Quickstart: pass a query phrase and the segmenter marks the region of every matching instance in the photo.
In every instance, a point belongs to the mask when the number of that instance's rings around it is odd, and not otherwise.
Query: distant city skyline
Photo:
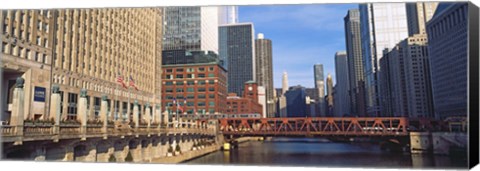
[[[305,4],[303,5],[269,5],[239,6],[239,22],[250,22],[255,23],[255,33],[265,33],[272,40],[273,62],[273,70],[274,88],[282,88],[282,75],[284,71],[288,73],[289,79],[289,85],[301,85],[310,88],[314,87],[314,77],[312,68],[314,64],[324,64],[324,73],[332,73],[334,85],[336,83],[334,55],[336,51],[346,50],[345,44],[343,19],[349,9],[358,8],[358,4]]]

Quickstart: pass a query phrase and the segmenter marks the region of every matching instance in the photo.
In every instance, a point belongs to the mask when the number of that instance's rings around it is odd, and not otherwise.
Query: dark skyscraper
[[[340,51],[335,54],[335,71],[336,81],[334,97],[335,111],[335,116],[338,117],[349,115],[350,115],[350,99],[348,93],[349,81],[348,70],[347,55],[345,51]]]
[[[299,85],[298,86],[294,86],[289,88],[289,90],[285,93],[287,104],[286,102],[287,108],[287,117],[305,117],[307,114],[306,93],[305,88]]]
[[[272,54],[272,41],[264,38],[264,35],[260,33],[255,41],[256,73],[256,77],[258,85],[265,87],[266,96],[266,100],[265,104],[267,104],[266,108],[267,110],[267,117],[274,117],[275,111],[274,97],[273,78]]]
[[[226,61],[226,67],[228,71],[228,92],[243,94],[244,83],[251,80],[256,80],[255,75],[255,69],[254,34],[253,23],[239,23],[237,24],[233,24],[223,25],[219,27],[219,55],[221,59]]]
[[[365,116],[365,106],[364,91],[361,90],[362,86],[364,83],[364,73],[362,59],[363,61],[362,52],[361,42],[360,21],[360,14],[358,9],[352,9],[348,11],[347,15],[344,19],[345,27],[345,32],[346,46],[348,67],[348,71],[349,83],[348,92],[351,104],[350,113],[354,116]]]

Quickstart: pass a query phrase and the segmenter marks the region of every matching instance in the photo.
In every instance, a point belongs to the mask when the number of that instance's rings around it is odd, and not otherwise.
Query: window
[[[198,92],[205,92],[206,90],[206,88],[198,88]]]
[[[182,68],[178,68],[180,69],[176,69],[176,72],[184,72],[184,69]]]
[[[166,69],[166,70],[167,73],[171,73],[172,71],[172,69]]]
[[[184,82],[183,81],[180,81],[176,82],[176,85],[184,85]]]
[[[215,77],[215,74],[214,73],[210,73],[209,72],[208,77],[213,78],[211,77]]]
[[[194,106],[194,102],[187,102],[187,106]]]
[[[215,88],[213,87],[209,87],[209,91],[215,91]]]
[[[209,67],[209,71],[214,71],[214,67]]]
[[[194,94],[187,94],[187,99],[194,99]]]
[[[166,85],[173,85],[173,82],[169,81],[165,82]]]
[[[199,69],[198,67],[198,71],[203,72],[205,71],[205,68],[204,67],[200,67]]]
[[[214,107],[215,106],[215,102],[211,101],[210,100],[209,105],[210,107]]]
[[[209,94],[209,98],[215,98],[215,94]]]
[[[174,92],[173,91],[173,88],[166,88],[165,92],[170,93]]]
[[[194,85],[195,84],[194,81],[187,81],[187,85]]]
[[[192,68],[187,68],[186,71],[189,72],[194,72],[194,69]]]
[[[173,79],[173,75],[168,74],[167,76],[166,74],[166,79]]]
[[[201,85],[205,85],[205,80],[202,80],[198,81],[198,84]]]
[[[188,89],[187,87],[187,92],[194,92],[194,88],[193,87],[189,87]]]
[[[205,106],[205,102],[198,102],[198,106]]]
[[[178,88],[177,87],[176,92],[184,92],[184,89],[182,88]]]
[[[177,79],[181,79],[184,78],[183,74],[177,74],[176,77]]]
[[[209,85],[210,84],[214,84],[216,82],[213,80],[208,80]]]
[[[205,74],[198,74],[198,78],[205,78]]]
[[[187,74],[187,78],[195,78],[195,74]]]

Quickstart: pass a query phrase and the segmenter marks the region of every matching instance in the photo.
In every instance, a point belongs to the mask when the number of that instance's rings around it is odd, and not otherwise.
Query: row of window
[[[178,68],[174,70],[177,72],[195,72],[195,68],[185,68],[187,69],[182,68]],[[203,72],[207,69],[204,67],[198,67],[200,68],[196,68],[197,72]],[[165,72],[168,73],[172,73],[173,71],[173,69],[166,69]],[[214,67],[208,67],[208,71],[214,71]]]
[[[193,94],[187,94],[186,98],[184,95],[180,94],[175,97],[177,99],[195,99],[195,95]],[[197,97],[199,99],[205,99],[207,97],[206,94],[198,94]],[[170,95],[166,95],[165,98],[165,99],[169,100],[173,100],[174,98],[174,96]],[[215,98],[215,94],[208,94],[208,98]]]
[[[197,106],[206,106],[207,103],[203,101],[199,102],[196,102],[198,103],[192,102],[187,102],[186,105],[187,107],[191,107],[196,105]],[[176,105],[172,102],[168,102],[164,104],[166,105],[164,106],[171,107]],[[208,104],[210,107],[214,107],[215,106],[215,102],[213,101],[209,101]],[[178,106],[180,106],[184,107],[185,105],[185,103],[184,102],[180,102],[179,101]]]
[[[192,79],[197,78],[195,77],[196,75],[198,79],[199,78],[206,78],[206,74],[202,73],[200,74],[196,74],[198,75],[192,74],[185,74],[187,75],[181,74],[176,74],[175,77],[171,74],[167,74],[165,77],[165,79],[180,79],[187,78]],[[210,78],[216,77],[214,73],[209,73],[208,76]]]
[[[196,92],[194,87],[189,87],[187,88],[186,89],[186,90],[182,88],[177,88],[176,87],[175,92]],[[197,88],[197,91],[200,92],[205,92],[207,89],[207,88],[203,87],[201,87]],[[166,88],[165,91],[167,93],[173,93],[174,91],[174,89],[172,88]],[[209,91],[211,92],[215,91],[215,87],[208,87],[208,92]]]
[[[206,85],[207,81],[208,83],[209,84],[213,84],[216,82],[213,80],[198,80],[197,83],[199,85]],[[177,81],[176,83],[175,81],[175,85],[185,85],[185,82],[183,81]],[[186,85],[195,85],[195,81],[186,81]],[[166,80],[165,85],[169,86],[170,85],[174,85],[174,83],[171,81],[167,81]]]

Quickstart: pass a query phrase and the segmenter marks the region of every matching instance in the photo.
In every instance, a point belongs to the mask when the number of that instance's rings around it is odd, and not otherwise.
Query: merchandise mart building
[[[51,89],[53,85],[58,85],[60,89],[62,119],[76,119],[80,89],[87,89],[87,107],[89,119],[94,119],[98,116],[102,96],[106,96],[108,101],[108,116],[112,119],[128,119],[133,112],[134,101],[138,101],[140,111],[142,115],[147,108],[154,109],[155,113],[159,114],[161,85],[159,80],[161,71],[161,58],[162,8],[142,8],[128,9],[72,9],[50,10],[4,10],[0,13],[1,55],[1,67],[3,71],[1,83],[2,113],[2,120],[8,121],[11,114],[16,79],[21,76],[24,80],[25,104],[25,119],[49,119]],[[117,80],[119,74],[124,79],[125,89]],[[130,87],[128,82],[130,77],[134,80],[136,88]]]

